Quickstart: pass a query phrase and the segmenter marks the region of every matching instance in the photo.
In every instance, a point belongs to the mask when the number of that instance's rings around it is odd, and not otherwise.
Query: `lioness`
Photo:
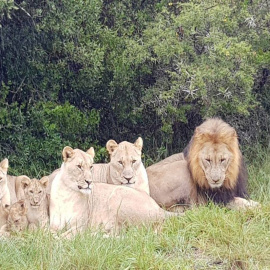
[[[110,162],[106,164],[93,164],[93,175],[94,182],[100,182],[112,184],[117,185],[123,185],[134,188],[138,190],[143,191],[149,194],[149,187],[147,174],[144,166],[141,160],[141,152],[143,145],[143,141],[141,137],[139,137],[134,144],[124,141],[118,144],[113,140],[109,140],[106,145],[107,150],[110,155]],[[60,169],[57,169],[49,175],[49,184],[47,188],[47,193],[50,197],[51,190],[51,186],[57,174],[59,173]]]
[[[0,162],[0,198],[1,204],[4,208],[6,204],[7,205],[10,205],[11,203],[11,199],[10,192],[8,186],[7,179],[8,161],[9,160],[5,158],[5,159]]]
[[[48,182],[49,178],[46,176],[39,180],[35,179],[26,178],[22,180],[22,187],[24,191],[25,197],[25,202],[28,209],[27,214],[27,218],[29,222],[29,229],[32,230],[38,227],[42,228],[48,225],[49,219],[49,203],[47,198],[46,189]]]
[[[93,183],[93,160],[95,153],[92,147],[86,152],[66,146],[63,150],[63,163],[59,172],[52,183],[50,205],[50,227],[53,232],[66,228],[69,230],[63,235],[67,235],[71,233],[75,234],[89,227],[96,228],[100,226],[107,232],[113,233],[117,233],[123,224],[127,223],[136,224],[159,221],[163,220],[167,216],[173,215],[172,213],[168,213],[159,207],[155,201],[144,192],[143,192],[123,186],[113,185],[101,183]]]
[[[21,181],[25,178],[29,178],[28,177],[24,175],[18,176],[13,176],[7,175],[8,167],[9,167],[9,163],[7,158],[6,158],[0,162],[0,201],[3,207],[7,206],[5,205],[10,205],[16,202],[20,199],[22,199]]]
[[[141,137],[139,137],[134,144],[124,141],[118,144],[113,140],[109,140],[106,145],[107,150],[110,155],[110,162],[107,164],[94,164],[93,167],[94,176],[93,177],[95,182],[105,182],[110,184],[119,185],[123,185],[134,188],[138,190],[143,191],[149,194],[149,186],[147,174],[144,166],[141,159],[141,153],[143,145],[143,141]]]
[[[11,233],[17,233],[22,231],[26,229],[28,225],[27,214],[27,208],[23,199],[9,206],[5,206],[5,210],[7,213],[7,219],[6,224],[1,227],[0,232],[0,236],[2,236],[9,237]]]

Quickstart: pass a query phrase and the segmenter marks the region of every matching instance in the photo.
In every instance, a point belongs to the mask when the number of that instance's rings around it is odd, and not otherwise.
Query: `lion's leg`
[[[247,200],[243,198],[239,197],[234,197],[234,198],[231,202],[226,205],[229,209],[237,210],[246,209],[251,209],[255,208],[260,207],[260,203],[256,202],[252,200]]]
[[[36,224],[34,223],[30,223],[28,227],[30,231],[35,231],[37,228]]]
[[[178,205],[174,205],[169,208],[167,210],[171,212],[182,213],[188,208],[189,208],[188,206]]]
[[[10,237],[10,234],[7,230],[7,224],[6,224],[2,226],[0,230],[0,239],[2,237],[6,238]]]

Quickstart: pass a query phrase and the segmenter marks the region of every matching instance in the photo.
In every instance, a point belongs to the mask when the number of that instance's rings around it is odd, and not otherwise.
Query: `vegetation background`
[[[180,152],[190,139],[195,127],[208,117],[219,116],[236,128],[249,169],[251,197],[263,204],[262,210],[240,213],[213,206],[199,208],[188,212],[185,217],[168,221],[158,238],[150,228],[131,229],[118,239],[104,239],[100,236],[85,235],[72,241],[56,241],[45,233],[27,234],[22,238],[0,242],[0,269],[270,269],[269,255],[270,251],[270,176],[268,155],[270,119],[270,0],[181,0],[177,1],[159,0],[42,0],[0,0],[0,158],[9,157],[11,174],[26,174],[32,177],[38,177],[49,173],[60,165],[62,148],[67,145],[85,150],[94,145],[97,155],[96,162],[106,161],[107,157],[104,146],[109,139],[135,141],[139,135],[144,139],[144,163],[148,165],[173,153]]]
[[[264,148],[269,146],[270,108],[270,82],[269,75],[270,53],[270,4],[268,0],[197,0],[185,1],[149,0],[114,0],[48,0],[44,1],[28,0],[0,0],[0,158],[8,157],[11,165],[10,172],[18,175],[26,172],[31,176],[48,173],[60,165],[62,148],[67,145],[86,150],[91,146],[95,147],[97,154],[96,162],[105,161],[107,157],[104,147],[108,139],[135,141],[139,135],[144,139],[144,162],[148,165],[173,153],[180,152],[190,139],[195,127],[208,117],[219,116],[236,128],[244,151],[258,141]]]

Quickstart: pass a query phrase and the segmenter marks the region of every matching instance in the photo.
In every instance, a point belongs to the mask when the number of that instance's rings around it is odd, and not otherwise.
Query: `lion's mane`
[[[211,200],[216,203],[221,203],[225,204],[232,200],[235,196],[239,197],[246,198],[247,194],[246,188],[247,182],[247,171],[239,147],[238,137],[234,128],[219,118],[212,118],[207,120],[197,127],[193,136],[189,144],[184,150],[184,155],[187,160],[192,179],[197,189],[198,196],[201,196],[207,200]],[[212,146],[221,144],[225,145],[232,154],[232,158],[226,172],[226,177],[222,187],[212,190],[208,183],[204,172],[199,161],[200,152],[206,144],[210,144]]]

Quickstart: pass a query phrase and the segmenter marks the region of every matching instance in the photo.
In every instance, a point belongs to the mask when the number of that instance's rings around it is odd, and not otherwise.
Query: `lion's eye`
[[[208,157],[207,159],[205,159],[208,164],[209,162],[209,165],[211,161]]]
[[[39,194],[43,192],[41,191],[38,192]]]
[[[90,170],[92,171],[93,170],[93,166],[94,165],[90,166]]]
[[[82,170],[80,169],[82,169],[82,165],[78,164],[80,165],[77,165],[78,169]]]
[[[123,162],[122,161],[118,161],[119,164],[122,165],[123,165]]]
[[[132,160],[133,165],[135,162],[136,164],[136,160]]]
[[[221,158],[220,162],[222,163],[223,162],[227,160],[225,158]]]
[[[33,190],[28,191],[31,193],[34,193]]]

